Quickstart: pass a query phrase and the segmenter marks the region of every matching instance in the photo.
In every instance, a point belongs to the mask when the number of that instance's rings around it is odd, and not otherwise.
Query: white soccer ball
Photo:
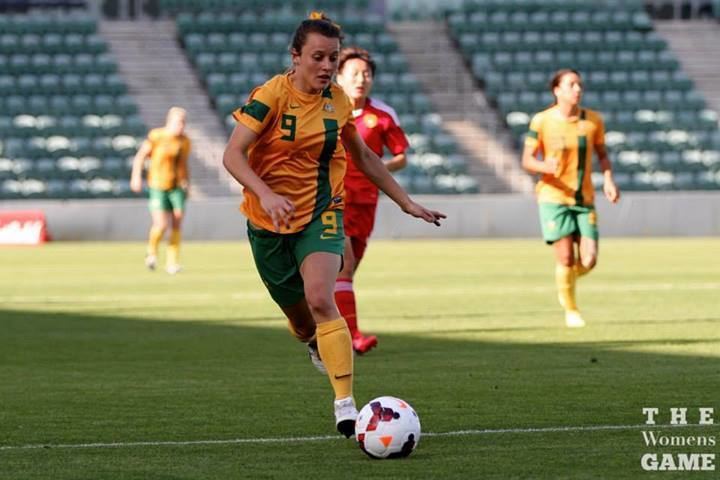
[[[387,396],[382,396],[372,400],[360,410],[356,423],[356,439],[361,449],[370,457],[379,459],[407,457],[416,447],[420,439],[421,429],[418,415],[408,403],[398,398]]]

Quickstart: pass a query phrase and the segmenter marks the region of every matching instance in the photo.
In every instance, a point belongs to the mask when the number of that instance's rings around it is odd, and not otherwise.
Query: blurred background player
[[[135,156],[132,169],[130,187],[136,193],[142,191],[142,173],[146,158],[150,157],[147,179],[149,199],[149,208],[152,218],[152,224],[149,235],[145,265],[153,271],[157,264],[158,246],[170,224],[171,228],[166,258],[166,271],[173,275],[180,271],[179,254],[181,239],[181,228],[189,184],[188,159],[191,147],[190,141],[184,132],[186,123],[186,111],[178,107],[172,107],[167,114],[165,126],[151,130]]]
[[[348,47],[341,51],[338,63],[337,81],[353,103],[353,114],[356,129],[366,144],[378,157],[382,157],[385,146],[393,156],[385,162],[386,168],[391,172],[401,169],[407,164],[405,152],[408,147],[408,142],[394,110],[383,102],[369,97],[376,71],[376,64],[366,50],[355,47]],[[345,244],[343,268],[338,276],[335,288],[335,299],[340,312],[347,322],[352,336],[354,350],[362,355],[377,345],[377,337],[373,335],[365,336],[359,331],[355,295],[353,287],[353,278],[366,249],[368,240],[373,230],[378,199],[378,188],[358,168],[348,153],[345,180],[345,207],[344,214]]]
[[[334,300],[334,287],[341,264],[344,244],[343,221],[344,196],[343,185],[346,163],[345,147],[349,149],[358,167],[408,214],[438,224],[443,215],[414,203],[392,177],[380,159],[365,145],[354,126],[351,104],[341,88],[331,82],[337,68],[342,34],[340,28],[321,13],[313,12],[295,31],[290,48],[292,67],[288,73],[276,76],[252,92],[247,103],[233,114],[237,123],[225,151],[223,164],[233,177],[245,187],[242,211],[248,219],[248,237],[259,274],[274,300],[288,317],[290,330],[299,340],[308,343],[313,363],[327,373],[335,394],[335,417],[337,430],[347,437],[353,436],[357,410],[352,395],[353,373],[352,342],[346,322],[339,313]]]
[[[598,256],[598,243],[599,237],[596,212],[594,206],[594,190],[591,180],[592,158],[596,152],[604,178],[603,191],[609,201],[615,203],[620,199],[620,193],[613,179],[611,164],[604,145],[604,125],[600,114],[580,106],[583,89],[581,77],[575,70],[562,69],[553,76],[550,87],[556,101],[551,107],[537,114],[532,118],[526,139],[522,160],[523,167],[530,172],[542,175],[536,187],[542,232],[546,242],[553,245],[556,259],[556,281],[559,302],[565,310],[565,320],[568,327],[583,327],[585,323],[580,314],[575,300],[575,289],[576,279],[588,273],[596,264]],[[575,252],[575,243],[579,243],[577,259]]]

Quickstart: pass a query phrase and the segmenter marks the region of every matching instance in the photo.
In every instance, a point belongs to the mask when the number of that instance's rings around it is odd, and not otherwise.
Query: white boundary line
[[[0,451],[47,449],[73,449],[116,448],[154,446],[179,446],[212,445],[259,444],[288,443],[302,443],[344,440],[340,435],[325,435],[324,436],[284,437],[204,440],[178,441],[150,441],[99,443],[69,444],[48,444],[10,445],[0,446]],[[699,425],[695,424],[677,425],[646,425],[614,425],[547,427],[529,428],[487,429],[477,429],[442,432],[432,432],[422,433],[420,437],[446,437],[503,434],[582,432],[622,430],[632,430],[666,428],[670,429],[686,427],[709,428],[717,425]]]

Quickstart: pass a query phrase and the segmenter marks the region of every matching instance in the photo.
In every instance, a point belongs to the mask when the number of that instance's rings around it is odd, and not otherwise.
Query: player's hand
[[[184,193],[186,199],[190,197],[190,190],[189,183],[185,182],[182,182],[179,186],[179,187]]]
[[[280,232],[281,227],[290,228],[290,221],[294,216],[295,208],[292,202],[285,197],[274,193],[270,193],[260,199],[262,208],[271,218],[276,232]]]
[[[137,177],[132,177],[130,183],[130,190],[136,193],[140,193],[142,190],[142,179]]]
[[[620,198],[620,191],[616,184],[611,176],[605,178],[603,185],[603,190],[606,197],[611,203],[617,203]]]
[[[545,168],[543,173],[555,176],[558,174],[559,162],[557,158],[553,157],[549,157],[544,159]]]
[[[440,220],[446,218],[446,215],[440,212],[428,209],[412,201],[403,209],[404,212],[417,218],[421,218],[427,222],[435,224],[436,226],[440,226]]]

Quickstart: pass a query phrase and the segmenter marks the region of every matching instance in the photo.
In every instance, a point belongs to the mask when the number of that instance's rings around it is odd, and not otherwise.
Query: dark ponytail
[[[305,44],[310,33],[318,33],[329,38],[338,38],[342,44],[343,36],[341,27],[335,23],[327,16],[322,12],[314,11],[310,13],[307,19],[303,20],[297,28],[293,36],[290,46],[290,54],[300,54],[302,48]]]

